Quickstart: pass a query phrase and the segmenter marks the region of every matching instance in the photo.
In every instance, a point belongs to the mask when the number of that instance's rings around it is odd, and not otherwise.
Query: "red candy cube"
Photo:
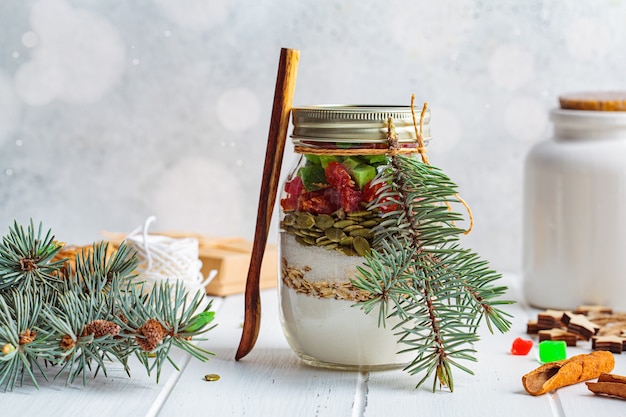
[[[530,351],[533,345],[533,340],[527,340],[517,337],[513,342],[511,349],[511,354],[516,355],[527,355]]]

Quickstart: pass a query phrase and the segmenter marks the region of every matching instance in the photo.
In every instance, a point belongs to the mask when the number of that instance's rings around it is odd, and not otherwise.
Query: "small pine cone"
[[[124,324],[128,324],[129,322],[128,320],[123,313],[119,313],[118,317]]]
[[[36,336],[36,332],[33,332],[29,329],[25,329],[24,331],[19,334],[19,344],[21,345],[25,345],[30,343],[34,340]]]
[[[143,351],[149,352],[155,349],[167,333],[167,331],[159,321],[155,319],[149,319],[146,323],[137,330],[138,335],[135,338],[137,343]]]
[[[70,335],[64,335],[61,340],[60,345],[64,350],[68,350],[73,348],[75,344],[74,340],[73,339]]]
[[[117,336],[121,330],[120,326],[112,322],[105,320],[94,320],[89,323],[84,327],[83,331],[82,336],[87,336],[93,334],[95,339],[106,335]]]
[[[33,271],[37,269],[38,267],[37,262],[35,259],[29,258],[23,258],[21,259],[20,260],[20,267],[22,271],[27,272]]]

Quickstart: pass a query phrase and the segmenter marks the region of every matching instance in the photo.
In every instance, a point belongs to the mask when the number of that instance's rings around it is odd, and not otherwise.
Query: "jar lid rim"
[[[293,107],[294,110],[307,109],[327,109],[348,110],[346,111],[364,109],[362,110],[383,109],[395,109],[408,110],[410,111],[411,107],[407,105],[378,104],[360,104],[354,103],[350,104],[344,103],[328,103],[324,104],[316,104],[296,106]]]
[[[389,113],[397,113],[398,117],[412,117],[411,107],[404,105],[379,105],[357,104],[323,104],[319,105],[313,105],[297,106],[292,108],[292,113],[305,114],[316,114],[325,115],[328,117],[336,116],[343,117],[351,117],[358,114],[369,115],[372,119],[385,117]],[[421,110],[420,108],[415,108],[416,115],[419,117]],[[430,109],[427,109],[426,115],[430,115]]]
[[[417,141],[413,119],[413,114],[410,106],[402,105],[339,104],[324,104],[301,106],[292,108],[293,132],[291,136],[295,144],[302,141],[347,142],[383,142],[387,141],[388,119],[392,118],[396,133],[400,142],[413,142]],[[424,130],[423,135],[425,140],[430,139],[430,112],[428,108],[425,114],[423,126]],[[416,109],[416,117],[419,118],[421,110]]]

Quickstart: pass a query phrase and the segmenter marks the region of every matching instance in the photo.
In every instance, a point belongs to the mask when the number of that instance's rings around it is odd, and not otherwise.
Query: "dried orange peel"
[[[585,381],[599,377],[603,373],[608,373],[612,371],[615,365],[615,361],[612,353],[605,351],[595,351],[588,354],[580,354],[564,360],[547,363],[539,367],[522,377],[522,382],[525,390],[531,395],[536,396],[541,395],[559,388]]]

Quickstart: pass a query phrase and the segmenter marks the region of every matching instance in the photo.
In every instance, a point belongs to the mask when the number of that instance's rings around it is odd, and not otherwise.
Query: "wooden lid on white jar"
[[[561,109],[594,111],[626,111],[626,91],[605,91],[603,92],[585,92],[564,94],[559,97],[559,101]]]

